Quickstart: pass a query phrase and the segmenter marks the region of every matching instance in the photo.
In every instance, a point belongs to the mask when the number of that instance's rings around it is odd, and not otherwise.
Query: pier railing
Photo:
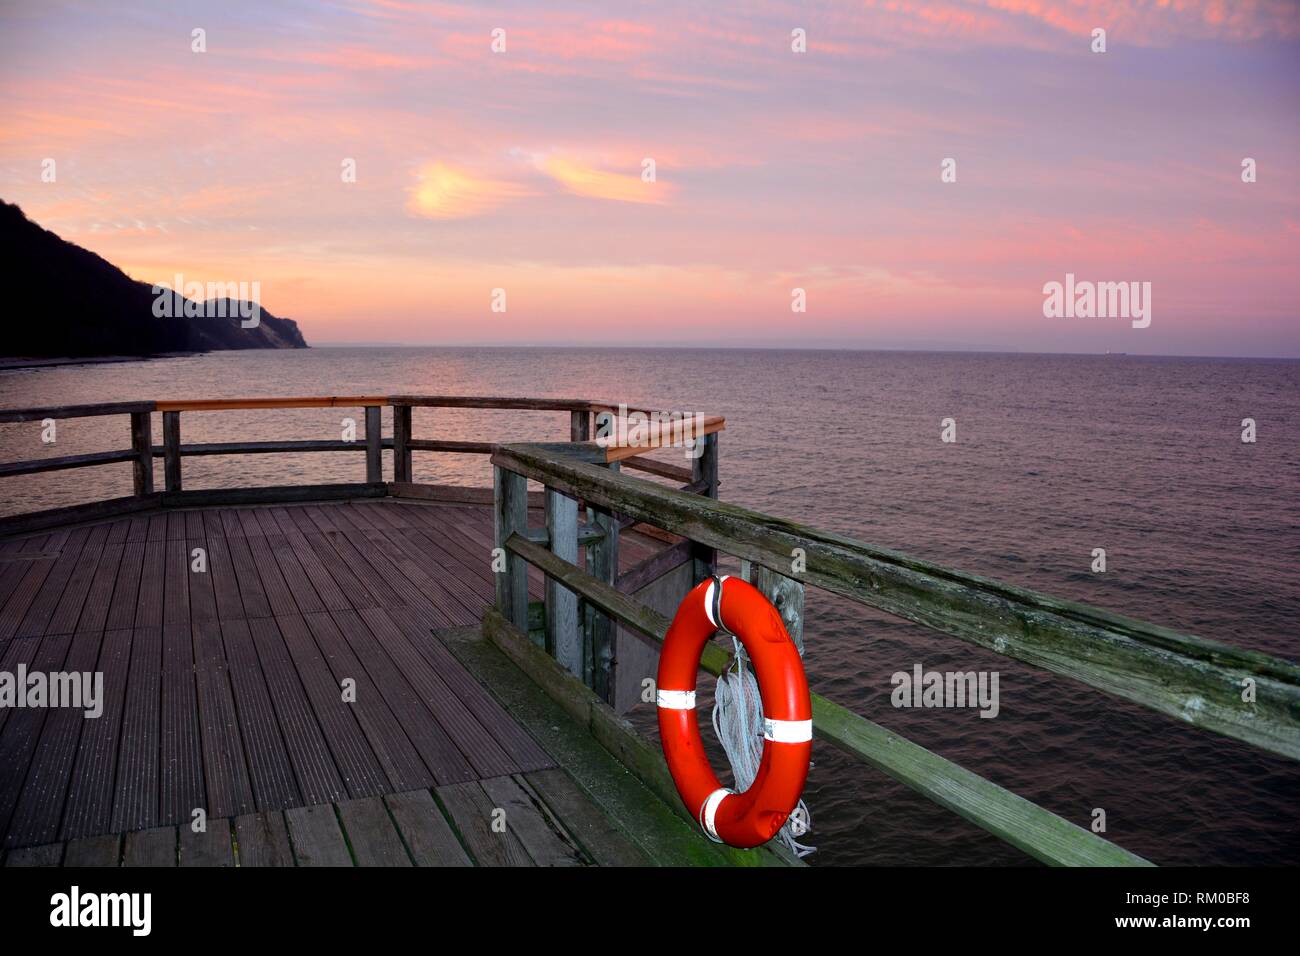
[[[593,423],[597,416],[634,412],[663,416],[671,413],[580,399],[547,399],[482,396],[392,395],[352,395],[144,401],[0,409],[0,424],[114,416],[129,416],[129,447],[115,450],[37,458],[0,464],[0,478],[129,462],[133,477],[133,495],[0,518],[0,533],[19,533],[73,521],[105,517],[159,506],[174,507],[370,497],[389,495],[490,502],[491,490],[422,484],[413,480],[413,452],[490,455],[496,444],[488,440],[466,441],[416,437],[412,430],[412,410],[417,407],[569,413],[568,442],[583,442],[594,438]],[[334,452],[364,454],[364,481],[244,488],[185,489],[182,461],[190,457],[307,453]],[[313,408],[361,409],[364,424],[356,441],[320,439],[200,443],[185,443],[182,438],[182,415],[245,410],[308,409]],[[689,485],[695,480],[690,469],[636,457],[644,448],[608,446],[608,460],[626,460],[629,467]],[[392,436],[382,435],[382,408],[392,407]],[[153,414],[161,414],[162,445],[153,444]],[[384,481],[383,451],[392,451],[392,479]],[[155,487],[155,459],[163,463],[163,487]],[[705,433],[723,427],[720,419],[708,419]]]
[[[485,630],[528,632],[526,564],[546,574],[545,644],[557,661],[606,699],[611,685],[611,632],[616,623],[661,643],[670,621],[630,595],[635,589],[617,575],[617,529],[634,520],[680,535],[696,564],[696,581],[708,573],[717,551],[740,558],[746,574],[774,602],[795,639],[802,642],[804,589],[815,586],[975,645],[1075,680],[1172,718],[1300,760],[1300,668],[1296,664],[946,568],[844,537],[627,475],[603,461],[602,450],[589,444],[558,446],[502,445],[491,455],[495,473],[497,546],[510,558],[498,576],[497,605]],[[1147,861],[821,696],[813,694],[814,733],[1041,861],[1068,865],[1142,865]],[[528,479],[545,485],[546,528],[529,528],[523,500]],[[716,438],[694,468],[716,488]],[[708,644],[701,667],[716,676],[727,666],[728,654]],[[578,541],[586,545],[585,568],[577,562]],[[586,506],[587,522],[577,524],[578,501]],[[660,780],[666,799],[673,800],[671,781]]]
[[[595,416],[627,413],[627,408],[583,400],[398,395],[135,402],[0,410],[0,423],[117,415],[130,416],[129,448],[0,464],[0,477],[129,462],[134,476],[134,495],[0,519],[0,533],[16,533],[151,508],[401,495],[423,497],[478,492],[495,507],[496,606],[483,621],[493,639],[518,638],[535,654],[529,634],[537,634],[551,658],[607,701],[615,679],[614,638],[620,624],[653,641],[663,641],[669,621],[633,594],[688,562],[697,581],[713,571],[719,552],[741,559],[743,572],[775,603],[796,641],[803,641],[804,589],[810,585],[1077,681],[1180,721],[1300,760],[1300,665],[946,568],[718,500],[718,418],[691,419],[691,468],[642,457],[642,453],[688,437],[667,412],[655,416],[667,422],[627,442],[593,441]],[[1040,860],[1064,865],[1142,865],[1146,860],[817,694],[812,695],[816,735]],[[364,452],[365,481],[338,484],[191,490],[183,487],[182,460],[191,456],[315,452]],[[186,444],[181,439],[181,414],[233,410],[348,407],[364,409],[365,435],[357,442],[315,440]],[[411,412],[415,406],[569,412],[567,441],[525,444],[438,440],[413,436]],[[493,489],[440,489],[412,480],[412,452],[490,454],[494,477]],[[639,564],[619,572],[619,531],[632,524],[662,529],[671,544]],[[668,800],[677,799],[661,764],[635,749],[623,753]],[[544,602],[540,619],[528,602],[528,565],[544,572]],[[728,665],[725,651],[709,644],[701,666],[716,676]],[[381,408],[393,407],[393,437],[382,436]],[[152,414],[162,414],[162,446],[152,442]],[[392,450],[393,480],[384,482],[382,452]],[[530,525],[529,506],[544,505],[544,525]],[[163,489],[154,488],[154,458],[163,459]],[[627,474],[632,469],[674,482],[672,486]],[[527,492],[530,479],[544,486],[540,499]],[[609,741],[626,740],[607,725]]]

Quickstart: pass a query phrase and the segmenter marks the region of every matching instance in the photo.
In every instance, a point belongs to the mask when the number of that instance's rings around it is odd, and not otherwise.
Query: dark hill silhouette
[[[242,328],[238,301],[224,300],[226,317],[213,317],[218,311],[192,302],[202,316],[184,318],[186,300],[174,295],[170,317],[155,316],[155,295],[150,284],[133,279],[103,258],[29,221],[18,206],[0,200],[0,283],[8,307],[0,355],[7,357],[83,357],[262,348],[307,348],[295,321],[279,318],[261,308],[257,327]]]

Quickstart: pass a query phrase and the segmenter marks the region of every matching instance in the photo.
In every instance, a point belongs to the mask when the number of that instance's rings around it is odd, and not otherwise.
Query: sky
[[[257,282],[265,309],[297,320],[310,343],[499,344],[978,349],[1300,357],[1300,4],[1289,0],[1106,2],[1095,0],[879,0],[875,2],[427,3],[410,0],[119,3],[0,0],[0,194],[37,222],[146,281]],[[1137,328],[1128,316],[1045,316],[1045,285],[1074,281],[1150,283],[1150,324]]]

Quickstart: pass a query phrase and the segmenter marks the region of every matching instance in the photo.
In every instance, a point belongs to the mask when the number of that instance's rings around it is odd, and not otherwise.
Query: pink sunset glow
[[[31,219],[145,280],[259,281],[266,309],[298,320],[309,342],[886,347],[1300,356],[1300,190],[1294,171],[1300,138],[1300,7],[1290,2],[1040,2],[1036,0],[719,4],[533,5],[405,2],[141,4],[122,9],[22,0],[0,9],[0,185]],[[1042,286],[1070,273],[1087,280],[1151,282],[1154,321],[1144,330],[1118,319],[1044,318]],[[508,291],[507,313],[489,310],[496,288]],[[791,312],[793,288],[806,290],[807,313]],[[1106,29],[1106,53],[1091,51],[1093,29]],[[956,182],[941,182],[941,162],[956,159]],[[1256,160],[1257,182],[1242,182],[1243,159]],[[793,29],[806,30],[807,52],[791,50]],[[191,51],[193,30],[205,30],[206,52]],[[45,159],[56,160],[57,180],[41,181]],[[491,49],[496,28],[505,31],[505,51]],[[340,174],[354,160],[356,182]]]

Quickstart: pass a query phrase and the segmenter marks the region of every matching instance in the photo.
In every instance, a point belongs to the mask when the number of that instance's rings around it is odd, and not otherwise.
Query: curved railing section
[[[702,437],[724,429],[724,419],[581,399],[419,395],[347,395],[144,401],[0,409],[0,424],[123,415],[130,417],[129,448],[35,459],[0,464],[0,478],[129,462],[134,476],[132,496],[0,518],[0,533],[31,531],[69,521],[114,515],[157,506],[171,507],[404,495],[423,497],[442,495],[490,503],[490,489],[476,496],[464,489],[415,483],[412,472],[412,452],[490,455],[497,443],[489,441],[457,441],[415,437],[412,433],[412,408],[421,407],[570,413],[569,442],[595,442],[605,462],[626,460],[630,467],[690,485],[694,480],[692,470],[636,456],[650,449],[680,441],[682,427]],[[313,453],[346,452],[364,454],[364,481],[307,485],[191,490],[184,488],[183,461],[194,456]],[[331,407],[363,409],[364,427],[356,441],[318,439],[204,443],[185,443],[182,438],[182,415],[228,411],[327,408]],[[600,421],[625,422],[629,416],[641,416],[651,427],[627,440],[626,428],[610,427],[612,441],[600,441]],[[392,408],[392,435],[383,435],[381,409]],[[161,414],[162,445],[153,445],[153,414]],[[383,472],[383,451],[392,451],[392,477],[386,482]],[[154,463],[160,458],[163,464],[163,487],[155,488]]]

